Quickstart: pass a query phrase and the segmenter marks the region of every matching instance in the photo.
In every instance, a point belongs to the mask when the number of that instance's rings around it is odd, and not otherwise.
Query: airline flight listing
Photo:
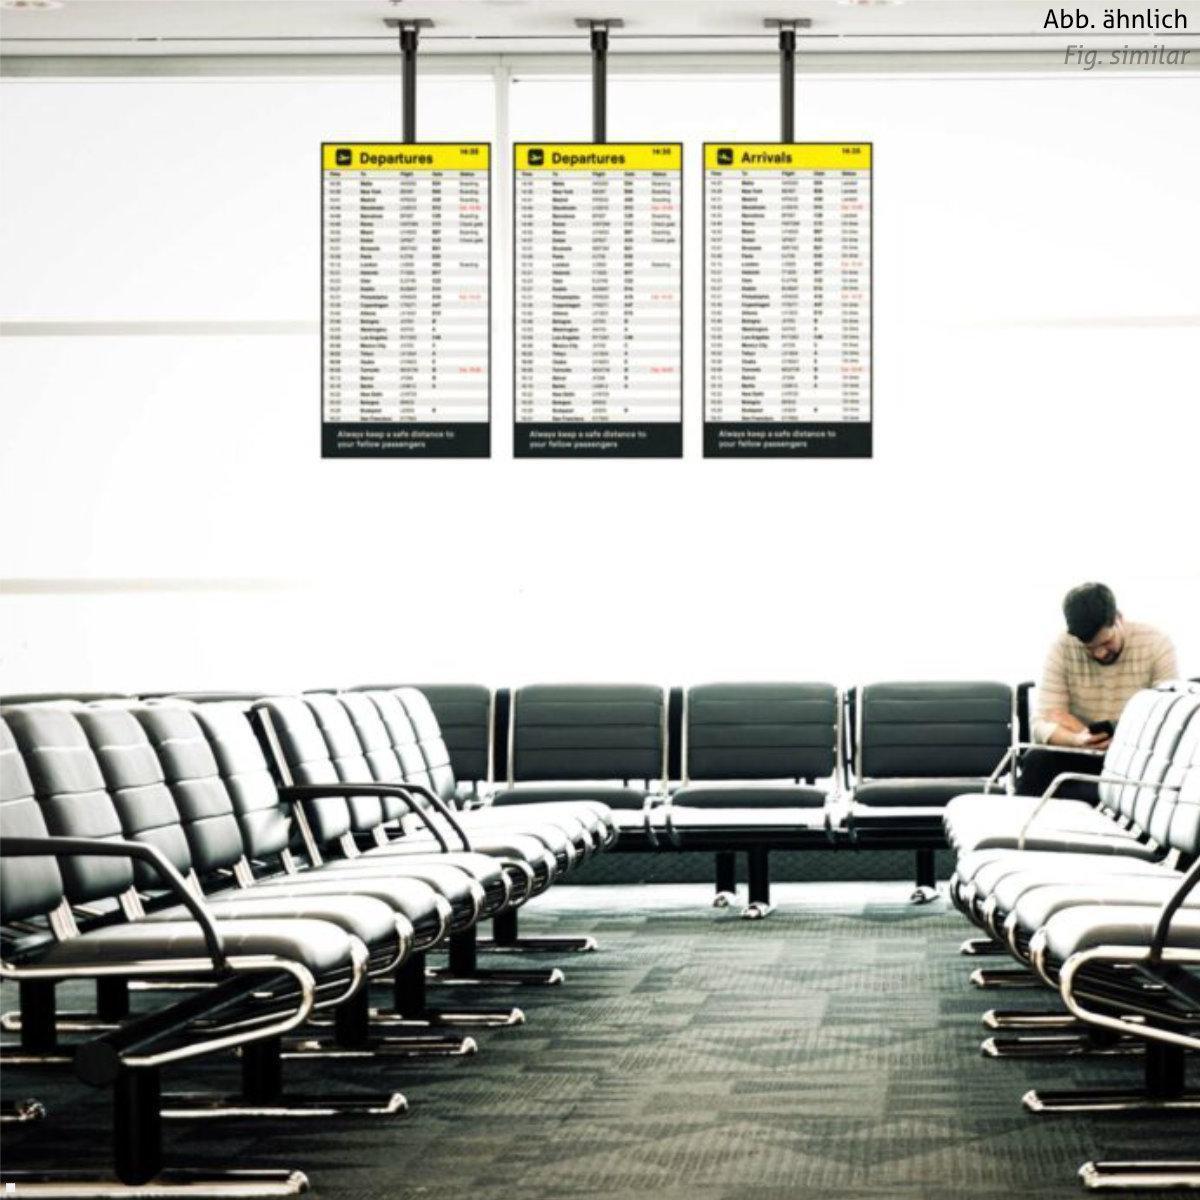
[[[682,148],[681,144],[577,144],[523,143],[514,146],[514,454],[518,457],[679,457],[682,453]]]
[[[327,457],[487,457],[490,452],[490,295],[489,146],[485,144],[410,144],[330,143],[322,145],[322,456]]]
[[[745,144],[723,142],[705,144],[704,439],[705,456],[870,457],[872,450],[871,315],[871,232],[872,146],[868,143]]]

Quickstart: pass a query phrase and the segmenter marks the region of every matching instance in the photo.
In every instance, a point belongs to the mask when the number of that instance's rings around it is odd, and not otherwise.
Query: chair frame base
[[[114,1179],[90,1179],[64,1172],[6,1172],[0,1185],[6,1197],[37,1197],[46,1200],[102,1200],[143,1196],[157,1200],[224,1200],[299,1196],[308,1190],[308,1178],[300,1171],[276,1170],[231,1170],[223,1172],[179,1170],[163,1170],[156,1178],[144,1184],[127,1184]]]
[[[301,1037],[284,1040],[281,1057],[288,1060],[364,1060],[441,1058],[470,1056],[478,1053],[478,1043],[470,1036],[448,1035],[418,1035],[409,1037],[374,1037],[360,1045],[342,1045],[335,1040],[319,1037]]]
[[[983,957],[1006,956],[1009,949],[993,939],[984,937],[973,937],[965,940],[960,946],[959,951],[960,955],[967,957]]]
[[[1200,1191],[1200,1159],[1192,1160],[1086,1162],[1079,1170],[1080,1183],[1088,1191],[1162,1190],[1183,1191]]]
[[[1159,1097],[1150,1095],[1143,1089],[1099,1089],[1092,1091],[1061,1091],[1032,1089],[1023,1096],[1022,1103],[1027,1111],[1038,1114],[1141,1113],[1200,1112],[1200,1092],[1193,1091],[1172,1097]]]
[[[981,1022],[984,1028],[994,1031],[1019,1031],[1081,1030],[1087,1027],[1066,1010],[1012,1010],[990,1009],[982,1015]]]
[[[1131,1039],[1124,1039],[1110,1043],[1095,1038],[1091,1032],[1074,1032],[1064,1031],[988,1037],[981,1044],[981,1053],[984,1057],[996,1059],[1058,1059],[1084,1057],[1113,1057],[1138,1056],[1144,1053],[1144,1043]]]
[[[1039,978],[1026,968],[978,968],[970,974],[970,981],[973,986],[982,990],[1018,990],[1043,989],[1046,985]]]
[[[598,941],[592,936],[520,936],[518,924],[519,910],[514,907],[494,917],[492,921],[493,933],[492,938],[476,938],[476,951],[484,953],[591,953],[598,949]]]
[[[239,1096],[217,1097],[204,1093],[167,1093],[163,1095],[162,1119],[180,1121],[236,1119],[331,1119],[377,1117],[403,1117],[409,1113],[409,1103],[402,1093],[395,1092],[375,1098],[355,1094],[322,1096],[305,1098],[290,1094],[274,1102],[253,1103]]]
[[[42,1102],[34,1098],[28,1098],[17,1101],[5,1102],[0,1106],[0,1124],[21,1124],[44,1119],[46,1115],[46,1110]]]

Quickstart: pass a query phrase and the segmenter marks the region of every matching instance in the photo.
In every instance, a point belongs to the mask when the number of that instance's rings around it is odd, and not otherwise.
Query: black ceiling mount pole
[[[399,33],[403,65],[403,142],[412,143],[416,141],[416,82],[418,31],[416,26],[402,26]]]
[[[606,109],[607,59],[609,35],[607,27],[594,26],[591,31],[591,43],[593,70],[592,85],[593,117],[593,141],[597,143],[605,143],[607,132]]]
[[[623,27],[623,19],[576,19],[576,27],[589,28],[593,70],[592,77],[593,142],[599,144],[607,141],[607,61],[610,29]]]
[[[795,66],[796,34],[794,28],[781,28],[779,32],[781,101],[781,141],[785,143],[793,143],[795,134]]]
[[[426,19],[406,20],[387,18],[384,24],[399,31],[399,43],[402,59],[402,89],[403,97],[402,120],[402,141],[406,143],[416,143],[416,93],[417,53],[420,29],[432,27],[432,20]]]
[[[779,36],[781,116],[781,142],[790,143],[795,141],[795,69],[796,65],[797,29],[811,27],[811,20],[806,18],[789,19],[768,19],[763,23],[769,28],[777,28]]]

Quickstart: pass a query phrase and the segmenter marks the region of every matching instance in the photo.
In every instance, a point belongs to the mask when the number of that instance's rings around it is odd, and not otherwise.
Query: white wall
[[[875,141],[875,460],[867,462],[704,462],[700,457],[700,142],[777,136],[774,78],[614,79],[610,84],[610,136],[685,141],[687,457],[683,462],[514,462],[509,456],[508,155],[498,152],[494,183],[494,460],[482,463],[319,460],[319,141],[395,137],[399,89],[390,80],[6,80],[0,87],[0,312],[6,322],[294,321],[299,332],[277,334],[246,324],[229,333],[14,336],[3,337],[2,575],[11,583],[0,604],[0,680],[6,689],[302,686],[376,679],[632,678],[678,682],[714,677],[1025,677],[1036,672],[1065,587],[1091,576],[1111,581],[1129,615],[1158,621],[1176,637],[1186,670],[1200,674],[1200,562],[1197,520],[1200,166],[1191,144],[1197,77],[823,78],[801,84],[798,137]],[[512,84],[509,139],[588,137],[588,82],[526,78]],[[492,79],[422,77],[421,134],[430,139],[496,139]]]

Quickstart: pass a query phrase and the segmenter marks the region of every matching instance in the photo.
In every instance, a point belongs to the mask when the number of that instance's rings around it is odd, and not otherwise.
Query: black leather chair
[[[913,901],[926,902],[936,895],[935,850],[946,845],[942,820],[944,807],[959,794],[982,791],[994,771],[1009,752],[1014,738],[1014,696],[1009,684],[989,681],[967,682],[880,682],[855,689],[849,696],[854,788],[848,823],[852,839],[858,846],[915,849],[917,878]]]
[[[632,684],[533,684],[516,689],[511,696],[507,737],[507,786],[493,794],[494,807],[571,802],[598,802],[610,810],[619,835],[615,848],[624,851],[653,850],[657,848],[646,836],[643,807],[648,796],[668,791],[667,693],[659,686]]]
[[[477,794],[482,787],[493,781],[492,732],[495,714],[495,697],[490,688],[476,684],[393,684],[359,685],[349,690],[353,692],[392,693],[407,687],[415,688],[427,701],[449,755],[449,764],[457,781],[464,793]]]
[[[1029,798],[1022,812],[1023,825],[1007,845],[998,831],[987,835],[1000,844],[967,850],[960,858],[955,885],[961,908],[987,930],[1021,966],[1012,976],[1023,985],[1053,988],[1065,1009],[995,1011],[984,1022],[998,1032],[984,1041],[984,1053],[996,1057],[1076,1058],[1093,1054],[1127,1056],[1140,1050],[1143,1078],[1138,1088],[1036,1089],[1024,1095],[1025,1108],[1034,1113],[1166,1114],[1200,1108],[1200,1094],[1185,1085],[1185,1055],[1200,1048],[1200,833],[1200,688],[1182,684],[1141,692],[1127,704],[1106,757],[1099,810],[1079,801]],[[1162,1162],[1088,1162],[1079,1172],[1086,1187],[1108,1190],[1200,1188],[1200,1160]],[[1001,972],[976,972],[975,983],[999,985]],[[970,796],[954,803],[959,824],[970,811]],[[982,829],[978,819],[969,826],[974,835]]]
[[[771,911],[769,857],[771,849],[831,848],[834,836],[826,811],[827,795],[837,787],[840,707],[837,689],[828,683],[777,683],[715,683],[690,687],[685,700],[682,786],[662,803],[646,807],[650,835],[664,837],[679,850],[713,850],[716,856],[717,886],[716,907],[729,905],[736,887],[736,851],[747,852],[749,900],[741,915],[754,920]]]
[[[216,918],[171,861],[181,845],[171,837],[127,838],[92,744],[74,714],[59,709],[6,708],[0,724],[0,850],[6,861],[0,880],[0,919],[7,930],[1,976],[18,984],[22,1006],[21,1046],[5,1060],[27,1066],[70,1061],[58,1038],[55,997],[57,984],[75,980],[142,980],[199,985],[181,998],[124,1020],[72,1048],[77,1075],[91,1085],[113,1087],[115,1184],[5,1171],[2,1181],[20,1193],[50,1189],[53,1194],[112,1194],[154,1182],[154,1195],[295,1195],[307,1181],[297,1172],[226,1172],[219,1178],[181,1180],[162,1171],[160,1071],[170,1065],[238,1048],[249,1061],[277,1056],[279,1038],[308,1018],[322,993],[326,1004],[345,1004],[364,988],[371,951],[357,936],[332,921],[307,918]],[[140,888],[158,888],[175,911],[163,920],[146,919]],[[370,922],[370,913],[342,911],[342,920]]]
[[[400,861],[375,862],[340,856],[326,863],[310,827],[306,827],[308,843],[317,857],[303,868],[299,863],[307,854],[293,852],[293,843],[302,842],[293,819],[293,805],[283,798],[243,704],[207,703],[194,708],[234,807],[252,870],[242,869],[242,878],[250,876],[256,889],[289,891],[298,886],[337,893],[351,887],[357,892],[378,893],[406,914],[414,928],[414,951],[395,974],[391,1009],[373,1012],[376,1023],[394,1017],[409,1026],[426,1022],[436,1031],[441,1026],[479,1028],[523,1023],[524,1015],[518,1007],[482,1008],[476,1005],[430,1006],[427,990],[427,952],[446,948],[450,936],[468,932],[485,913],[500,910],[513,896],[507,880],[492,862],[481,865],[472,859],[468,864],[431,854]],[[434,910],[421,912],[424,897],[432,895]]]
[[[1152,861],[1162,854],[1145,832],[1164,792],[1164,778],[1174,759],[1196,703],[1196,695],[1170,687],[1140,691],[1127,705],[1105,757],[1098,783],[1100,805],[1058,798],[1053,787],[1042,797],[1009,796],[996,805],[969,793],[955,799],[943,814],[948,838],[958,855],[950,895],[960,909],[986,928],[983,909],[1014,862],[1033,863],[1032,853],[1048,854],[1056,870],[1065,869],[1061,853],[1107,854]],[[991,918],[1003,920],[1004,910],[991,909]]]
[[[474,791],[467,809],[438,721],[424,693],[412,687],[387,691],[345,693],[339,698],[349,715],[375,777],[383,782],[402,784],[427,811],[423,817],[436,816],[428,810],[439,804],[454,813],[454,819],[474,838],[481,834],[506,837],[514,832],[538,838],[554,853],[561,872],[616,840],[611,812],[602,804],[587,801],[493,807],[489,793]],[[493,918],[494,937],[490,942],[480,939],[479,948],[510,952],[576,952],[596,949],[593,937],[520,938],[517,905]],[[417,816],[411,813],[400,821],[412,829]]]
[[[257,702],[251,710],[260,725],[284,794],[300,801],[295,811],[309,857],[337,870],[376,870],[380,861],[421,877],[453,866],[469,874],[484,889],[479,916],[494,917],[510,906],[515,882],[523,899],[550,885],[561,871],[558,857],[541,839],[518,833],[468,835],[449,810],[426,811],[404,784],[379,782],[344,706],[336,696],[274,697]],[[477,967],[477,934],[473,924],[450,938],[448,977],[464,982],[538,986],[563,982],[562,971],[486,970]],[[406,812],[419,819],[424,834],[399,823]]]

